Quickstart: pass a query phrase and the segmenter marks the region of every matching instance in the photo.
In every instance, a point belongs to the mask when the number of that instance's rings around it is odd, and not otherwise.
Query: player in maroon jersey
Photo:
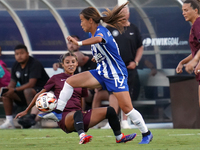
[[[185,70],[189,73],[191,73],[193,72],[193,70],[196,75],[196,79],[199,83],[199,107],[200,105],[200,64],[198,64],[200,57],[200,17],[200,0],[186,0],[183,5],[182,8],[183,13],[182,13],[186,21],[187,21],[191,22],[192,26],[191,27],[189,39],[189,42],[191,50],[191,54],[187,57],[179,62],[178,67],[177,65],[176,71],[177,73],[181,73],[184,71],[182,70],[183,66],[185,66]]]
[[[90,128],[107,118],[114,133],[116,137],[116,142],[119,143],[131,141],[136,135],[135,133],[129,135],[125,135],[121,133],[120,124],[117,115],[115,111],[112,107],[105,107],[97,108],[85,111],[81,111],[81,98],[87,96],[87,89],[85,88],[74,88],[74,91],[72,96],[65,107],[65,108],[62,114],[62,120],[58,121],[58,125],[64,132],[69,133],[74,131],[78,132],[80,139],[79,145],[80,144],[84,144],[88,142],[92,139],[92,135],[86,135],[85,132],[87,132],[89,128]],[[71,52],[64,54],[61,60],[62,65],[64,69],[64,73],[62,73],[52,76],[48,81],[44,87],[33,99],[29,106],[24,111],[17,114],[15,118],[19,118],[27,114],[30,109],[35,105],[35,102],[38,96],[42,93],[46,92],[53,91],[55,96],[58,98],[64,84],[67,78],[73,75],[75,70],[78,65],[78,62],[76,56]]]

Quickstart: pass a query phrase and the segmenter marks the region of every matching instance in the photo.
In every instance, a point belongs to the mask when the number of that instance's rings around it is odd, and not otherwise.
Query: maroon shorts
[[[83,119],[84,127],[84,131],[87,132],[89,128],[88,128],[90,121],[92,110],[90,109],[91,110],[82,111]],[[63,112],[62,115],[62,120],[58,122],[58,126],[65,132],[67,133],[76,132],[75,130],[73,131],[68,131],[65,126],[65,118],[67,114],[71,112],[72,111],[65,111],[67,112]]]

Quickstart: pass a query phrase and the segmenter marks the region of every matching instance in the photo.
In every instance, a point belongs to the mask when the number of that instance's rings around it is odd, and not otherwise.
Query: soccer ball
[[[56,108],[57,104],[57,99],[55,95],[53,93],[49,92],[45,92],[41,94],[40,94],[37,99],[36,102],[36,107],[39,111],[46,112],[50,112],[54,110]]]

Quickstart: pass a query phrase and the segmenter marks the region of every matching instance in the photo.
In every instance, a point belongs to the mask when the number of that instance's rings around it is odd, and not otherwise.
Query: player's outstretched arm
[[[183,72],[182,68],[183,68],[185,64],[187,64],[191,59],[192,61],[192,54],[189,55],[189,56],[184,59],[180,61],[176,69],[176,73],[178,73],[178,74]]]
[[[76,45],[82,46],[83,45],[89,45],[98,43],[102,42],[102,40],[103,38],[99,36],[95,37],[92,37],[82,41],[78,41],[72,37],[70,36],[68,36],[67,39],[69,41]]]
[[[19,113],[15,116],[15,119],[19,118],[26,115],[29,111],[29,109],[30,111],[33,106],[34,106],[37,99],[39,95],[47,91],[45,90],[47,89],[43,89],[38,93],[36,94],[31,102],[27,108],[23,111]]]

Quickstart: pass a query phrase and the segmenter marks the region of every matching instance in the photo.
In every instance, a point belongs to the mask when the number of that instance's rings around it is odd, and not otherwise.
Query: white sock
[[[117,140],[120,140],[121,139],[123,135],[121,134],[117,136],[115,136]]]
[[[130,112],[125,115],[128,116],[134,124],[135,125],[138,127],[141,132],[141,133],[145,133],[149,131],[148,130],[147,126],[146,126],[142,116],[137,110],[133,108]]]
[[[71,97],[73,93],[73,89],[74,91],[73,87],[66,82],[65,81],[63,88],[60,93],[58,101],[57,108],[56,109],[63,111],[67,103],[67,102]]]
[[[79,135],[80,139],[84,136],[85,136],[85,133],[84,132]]]
[[[6,115],[6,120],[11,121],[9,122],[13,122],[13,116],[11,115]]]

